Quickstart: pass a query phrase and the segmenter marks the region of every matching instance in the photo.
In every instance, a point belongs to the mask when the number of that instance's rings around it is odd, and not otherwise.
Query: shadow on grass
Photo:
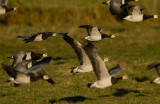
[[[133,93],[140,93],[140,91],[136,90],[129,89],[125,89],[121,88],[123,89],[117,89],[117,91],[112,95],[118,97],[119,97],[123,96],[132,92]]]
[[[88,98],[81,96],[74,96],[72,97],[67,97],[59,99],[58,101],[54,100],[55,99],[48,101],[52,104],[57,103],[63,101],[67,101],[69,103],[73,103],[82,102],[86,100],[96,100],[92,98]]]
[[[138,82],[143,82],[148,80],[150,79],[146,77],[138,78],[138,77],[134,79]]]

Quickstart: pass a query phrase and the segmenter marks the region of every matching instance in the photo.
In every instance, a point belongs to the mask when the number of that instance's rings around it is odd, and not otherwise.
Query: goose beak
[[[138,1],[140,0],[136,0],[134,1]]]

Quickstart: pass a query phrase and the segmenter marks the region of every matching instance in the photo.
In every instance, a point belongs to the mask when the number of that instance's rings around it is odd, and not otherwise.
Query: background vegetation
[[[160,38],[159,34],[160,30],[160,19],[152,19],[137,23],[133,23],[125,21],[120,22],[115,20],[108,10],[108,6],[102,5],[103,0],[53,0],[19,0],[20,4],[14,0],[9,0],[9,7],[18,7],[18,11],[14,11],[1,16],[0,17],[0,62],[6,61],[11,64],[12,60],[7,59],[8,56],[11,56],[19,51],[33,51],[41,53],[47,53],[54,58],[50,65],[46,68],[56,82],[55,87],[42,80],[15,88],[12,83],[5,83],[5,80],[10,77],[0,68],[0,104],[17,104],[21,103],[25,104],[39,104],[41,103],[46,104],[48,103],[65,104],[75,103],[80,104],[99,104],[103,103],[116,104],[160,104],[159,85],[151,84],[150,83],[157,75],[155,70],[147,71],[146,66],[152,62],[159,60],[160,58],[159,54],[160,50],[159,43],[160,45]],[[117,37],[114,39],[107,39],[94,43],[99,50],[99,53],[102,58],[109,57],[111,61],[105,64],[108,69],[119,63],[123,69],[121,74],[128,74],[129,79],[118,83],[114,86],[104,89],[90,89],[86,87],[87,83],[94,82],[96,79],[94,72],[72,76],[70,73],[70,67],[79,65],[77,57],[72,48],[60,37],[53,37],[41,42],[34,42],[26,44],[20,39],[15,38],[19,35],[24,35],[35,32],[51,31],[54,32],[69,32],[69,36],[70,36],[80,41],[83,37],[87,35],[86,31],[83,29],[79,29],[78,26],[84,24],[99,25],[105,27],[104,32],[110,34],[115,33]],[[157,0],[157,8],[154,8],[153,4],[153,0],[141,0],[135,4],[140,4],[142,8],[147,8],[144,13],[147,14],[156,14],[160,15],[160,6],[159,8],[160,2]]]

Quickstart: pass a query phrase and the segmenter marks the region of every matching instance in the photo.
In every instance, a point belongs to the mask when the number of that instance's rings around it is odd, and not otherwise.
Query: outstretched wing
[[[25,70],[25,74],[34,73],[35,73],[41,70],[47,65],[50,63],[51,59],[51,57],[46,57],[48,58],[45,58],[39,62],[35,64],[33,65],[35,66],[33,66],[26,71]]]
[[[91,63],[90,62],[90,61],[82,46],[78,41],[73,39],[70,37],[66,35],[66,36],[63,37],[63,38],[67,43],[71,45],[72,49],[73,48],[77,55],[80,63],[80,65],[85,64]]]
[[[136,5],[132,5],[129,7],[128,14],[131,15],[138,15],[142,14],[140,7],[141,6],[134,4]]]
[[[121,70],[120,65],[118,65],[112,68],[108,71],[111,76],[115,76],[119,73],[120,73]]]
[[[108,70],[107,70],[104,62],[100,56],[98,54],[98,50],[93,44],[89,43],[87,43],[89,44],[85,46],[84,49],[91,61],[93,68],[98,80],[105,79],[109,77],[109,75]]]

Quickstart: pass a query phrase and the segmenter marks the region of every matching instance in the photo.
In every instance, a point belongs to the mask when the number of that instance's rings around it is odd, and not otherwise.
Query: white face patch
[[[53,33],[52,36],[57,36],[57,33]]]
[[[48,80],[49,78],[49,76],[48,75],[44,75],[43,78],[44,80]]]
[[[48,55],[49,54],[45,53],[44,52],[43,57],[47,57]]]

